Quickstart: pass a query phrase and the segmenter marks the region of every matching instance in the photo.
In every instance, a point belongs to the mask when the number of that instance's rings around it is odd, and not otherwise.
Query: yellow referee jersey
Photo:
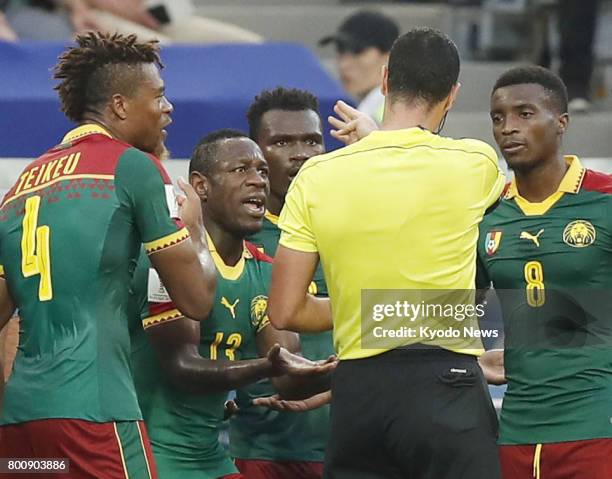
[[[377,355],[392,348],[388,346],[362,348],[361,295],[364,289],[427,290],[470,290],[474,288],[478,226],[486,209],[496,202],[503,190],[505,179],[493,149],[483,142],[471,139],[457,140],[438,136],[418,127],[403,130],[376,131],[353,145],[309,159],[290,186],[279,222],[282,232],[280,244],[294,250],[319,253],[329,290],[334,324],[334,345],[340,359],[355,359]],[[481,339],[471,342],[467,348],[465,343],[440,339],[427,342],[457,351],[481,354]],[[395,347],[424,341],[417,337],[401,339]]]

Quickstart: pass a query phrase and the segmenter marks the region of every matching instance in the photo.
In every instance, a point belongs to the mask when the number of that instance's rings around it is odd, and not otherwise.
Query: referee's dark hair
[[[195,147],[192,154],[189,165],[189,174],[195,171],[205,176],[210,177],[214,172],[214,166],[216,162],[216,156],[218,144],[221,141],[234,138],[249,138],[244,132],[234,129],[219,129],[207,135],[200,140]]]
[[[498,79],[493,87],[492,94],[498,89],[509,86],[525,84],[535,84],[539,85],[547,92],[553,107],[559,113],[563,114],[568,112],[568,95],[566,86],[560,77],[551,71],[540,66],[531,65],[529,66],[521,66],[512,68],[503,73]]]
[[[319,103],[315,95],[306,90],[291,88],[278,87],[272,90],[264,90],[257,95],[248,110],[246,114],[249,126],[249,134],[252,139],[257,142],[262,115],[271,110],[294,111],[312,110],[320,117],[319,107]]]
[[[129,96],[135,93],[139,84],[138,77],[141,73],[140,65],[150,63],[156,64],[159,68],[163,68],[159,53],[158,41],[139,42],[134,34],[129,35],[89,32],[76,37],[77,46],[70,48],[60,56],[54,71],[54,78],[61,81],[55,88],[59,94],[62,110],[69,119],[77,123],[82,121],[86,113],[97,112],[113,94],[120,93]]]
[[[400,36],[392,46],[388,63],[388,96],[390,101],[423,102],[432,106],[442,101],[450,94],[453,87],[457,82],[460,68],[460,61],[457,47],[449,37],[437,30],[430,28],[415,28]]]

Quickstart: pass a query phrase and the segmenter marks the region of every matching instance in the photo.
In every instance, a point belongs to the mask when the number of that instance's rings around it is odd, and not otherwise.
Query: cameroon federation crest
[[[485,241],[485,249],[488,256],[492,256],[499,248],[502,237],[502,231],[490,231],[486,234]]]
[[[563,232],[563,241],[571,247],[580,248],[586,247],[593,244],[596,238],[596,231],[594,227],[590,222],[583,220],[578,220],[568,223]]]
[[[262,326],[264,321],[267,321],[267,313],[268,297],[263,295],[258,295],[252,299],[251,304],[250,310],[251,314],[251,321],[254,327],[258,328]]]

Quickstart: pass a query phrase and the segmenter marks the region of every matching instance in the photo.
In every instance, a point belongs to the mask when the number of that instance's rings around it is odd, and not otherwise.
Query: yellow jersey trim
[[[537,444],[535,448],[534,454],[533,467],[533,478],[536,479],[541,479],[541,462],[542,444]]]
[[[126,479],[129,479],[129,477],[126,465],[124,453],[123,448],[118,431],[116,423],[117,422],[113,422],[113,425],[115,434],[119,448],[122,464],[125,476]]]
[[[180,319],[185,316],[177,309],[173,309],[154,316],[149,317],[142,320],[142,324],[144,329],[164,323]]]
[[[179,244],[189,238],[189,234],[187,229],[184,227],[176,232],[153,241],[144,243],[145,249],[149,255],[166,249],[170,247],[175,246]]]
[[[78,174],[76,175],[72,175],[62,176],[42,185],[25,190],[9,198],[4,202],[4,206],[5,205],[14,200],[24,195],[39,191],[45,188],[57,183],[61,181],[79,179],[89,179],[114,180],[114,175],[106,175],[84,174]]]
[[[100,125],[96,124],[84,124],[68,132],[62,139],[61,144],[72,142],[76,140],[92,134],[101,134],[106,136],[112,138],[110,132]]]
[[[278,225],[279,219],[279,217],[275,215],[268,210],[266,209],[264,217],[269,220],[272,224],[277,225]]]
[[[5,273],[4,268],[1,264],[0,266],[0,278],[4,277]]]
[[[244,271],[246,261],[244,260],[252,258],[252,254],[248,250],[243,241],[243,250],[242,255],[237,264],[232,266],[226,264],[217,251],[217,249],[211,237],[206,232],[207,242],[211,256],[220,275],[225,279],[230,280],[238,280]]]
[[[148,479],[152,479],[151,469],[150,466],[146,447],[144,443],[142,432],[140,426],[140,421],[136,421],[136,424],[138,431],[141,444],[142,450],[147,468],[148,475]]]
[[[581,164],[577,156],[565,156],[565,160],[569,167],[557,189],[553,194],[541,202],[531,202],[520,196],[515,179],[513,179],[505,196],[506,199],[514,199],[516,203],[526,216],[543,215],[549,210],[562,198],[565,193],[575,194],[579,193],[586,170]]]

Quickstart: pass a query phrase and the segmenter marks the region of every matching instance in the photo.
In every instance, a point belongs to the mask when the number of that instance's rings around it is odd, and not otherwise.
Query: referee
[[[274,264],[268,314],[274,327],[306,333],[334,329],[334,345],[340,361],[332,382],[331,435],[325,461],[326,479],[495,479],[500,476],[496,445],[497,421],[476,357],[483,352],[480,340],[425,337],[424,333],[410,337],[371,339],[378,324],[361,310],[371,292],[386,291],[391,305],[394,292],[460,291],[474,289],[478,225],[487,209],[500,197],[504,183],[494,150],[483,142],[469,139],[455,140],[437,135],[458,93],[459,56],[454,42],[436,30],[419,27],[399,37],[391,49],[388,66],[384,68],[382,90],[386,100],[382,129],[347,147],[308,160],[291,185],[278,223],[282,233]],[[329,299],[313,298],[306,290],[320,260],[329,289]]]

